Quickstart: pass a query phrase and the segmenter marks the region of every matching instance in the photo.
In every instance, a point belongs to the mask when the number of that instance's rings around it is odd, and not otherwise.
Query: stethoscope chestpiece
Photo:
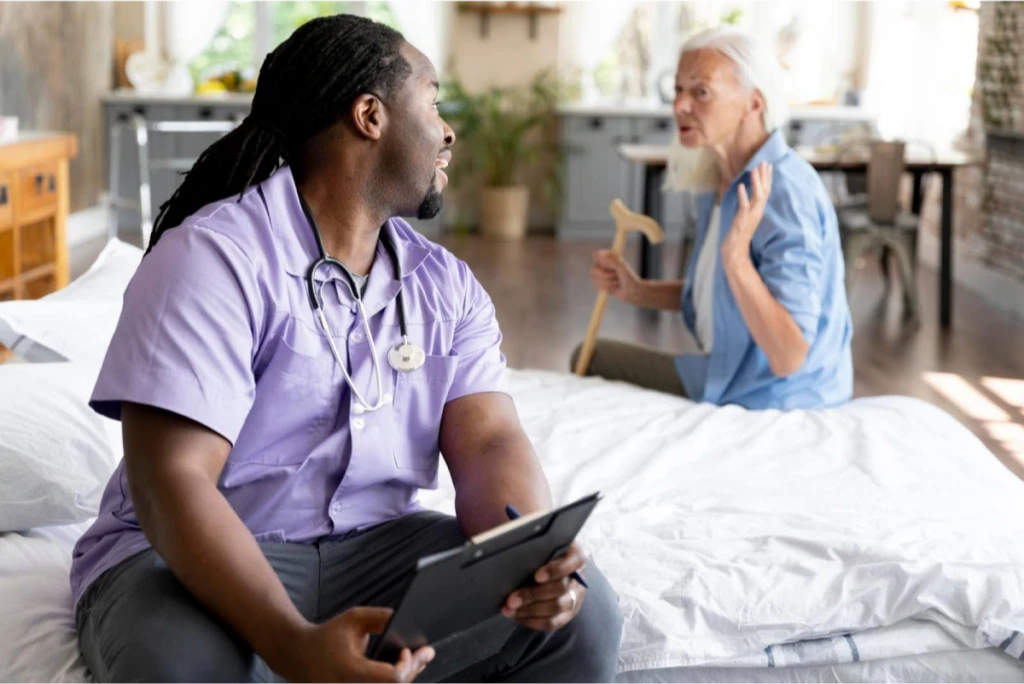
[[[389,364],[397,371],[402,372],[412,372],[421,368],[425,362],[425,353],[423,349],[417,345],[410,343],[407,337],[403,337],[403,341],[395,345],[389,350],[388,355]]]

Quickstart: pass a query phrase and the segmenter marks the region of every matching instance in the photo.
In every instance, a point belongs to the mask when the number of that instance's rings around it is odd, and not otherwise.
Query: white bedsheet
[[[512,389],[522,418],[560,503],[598,489],[606,495],[582,535],[585,547],[619,593],[626,622],[620,668],[623,672],[685,666],[756,667],[768,647],[788,642],[852,633],[863,652],[860,660],[878,663],[873,679],[901,657],[989,647],[1024,629],[1024,486],[975,437],[946,414],[923,402],[902,398],[864,399],[833,411],[778,413],[711,407],[614,383],[534,371],[511,373]],[[0,537],[0,681],[66,681],[86,678],[74,633],[67,576],[72,545],[82,526]],[[444,471],[439,490],[422,494],[423,503],[451,511],[453,492]],[[812,650],[779,646],[780,659]],[[827,656],[800,661],[830,671]],[[1004,673],[1015,666],[1008,656],[998,661]]]
[[[619,384],[552,373],[512,373],[516,403],[560,503],[599,489],[606,494],[584,531],[582,542],[619,593],[626,620],[621,670],[684,666],[756,664],[769,646],[889,626],[911,618],[934,623],[964,649],[998,646],[1016,630],[1024,631],[1024,486],[965,428],[939,409],[918,400],[894,397],[862,399],[836,410],[781,412],[711,407]],[[925,635],[905,634],[883,657],[949,650]],[[453,505],[449,480],[438,491],[424,494],[423,502],[449,511]]]

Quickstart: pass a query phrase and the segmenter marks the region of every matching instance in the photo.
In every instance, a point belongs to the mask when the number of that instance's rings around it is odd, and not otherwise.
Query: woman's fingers
[[[746,189],[744,185],[740,182],[738,189],[738,196],[740,213],[744,214],[749,211],[749,201]]]
[[[762,162],[754,171],[754,173],[750,174],[751,180],[751,198],[755,204],[756,203],[760,202],[762,195],[762,178],[764,166]]]

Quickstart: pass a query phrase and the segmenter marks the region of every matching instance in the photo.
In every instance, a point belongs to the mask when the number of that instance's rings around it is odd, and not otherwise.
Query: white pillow
[[[99,371],[98,364],[58,363],[36,364],[0,364],[0,532],[21,531],[41,526],[69,524],[86,520],[96,515],[104,487],[123,455],[119,423],[101,416],[89,407],[88,402]]]
[[[103,359],[121,312],[123,294],[142,258],[142,250],[115,239],[110,241],[88,271],[65,288],[38,300],[19,300],[0,303],[0,343],[25,360],[31,362],[75,361],[98,362]]]

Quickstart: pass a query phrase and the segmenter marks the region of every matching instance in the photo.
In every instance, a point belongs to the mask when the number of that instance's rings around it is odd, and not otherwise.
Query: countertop
[[[559,114],[574,116],[619,116],[668,118],[672,116],[672,106],[652,103],[608,103],[598,104],[574,103],[558,107]],[[838,106],[790,106],[790,119],[805,120],[856,121],[873,122],[876,117],[872,112],[860,107]]]
[[[171,95],[159,93],[142,93],[132,90],[111,91],[103,99],[109,103],[135,104],[224,105],[246,107],[251,105],[252,93],[221,93],[201,95]],[[654,102],[635,101],[631,102],[571,103],[561,105],[556,109],[562,116],[606,116],[668,118],[672,116],[672,106]],[[799,120],[855,121],[873,122],[876,118],[873,113],[859,107],[837,106],[792,106],[789,118]]]
[[[253,93],[237,93],[229,92],[200,95],[195,94],[189,95],[168,94],[156,92],[146,93],[133,90],[116,90],[106,94],[103,99],[106,103],[137,104],[155,104],[210,105],[251,106]]]

